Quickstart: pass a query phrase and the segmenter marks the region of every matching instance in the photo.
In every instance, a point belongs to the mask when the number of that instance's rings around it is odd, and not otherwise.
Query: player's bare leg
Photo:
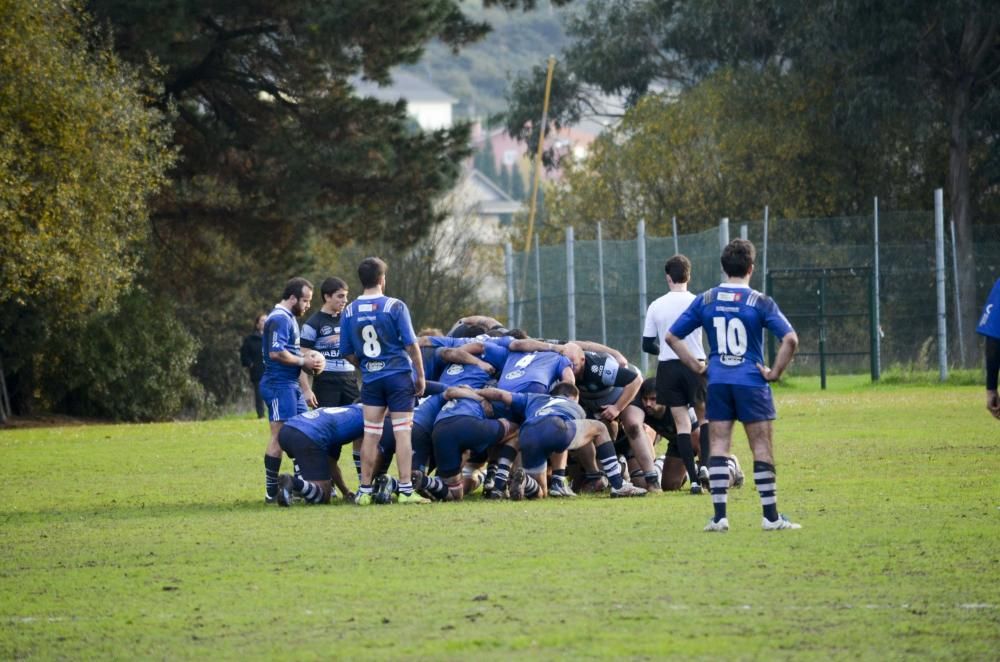
[[[386,407],[374,405],[363,405],[364,433],[361,450],[361,478],[356,500],[359,505],[367,505],[371,503],[372,491],[372,478],[379,459],[378,444],[382,433]]]
[[[773,426],[772,421],[768,420],[744,424],[754,459],[753,470],[754,481],[760,495],[763,512],[763,518],[762,525],[765,530],[797,529],[802,527],[783,518],[778,512],[776,496],[776,477],[773,454]]]
[[[396,460],[399,478],[399,493],[398,502],[402,504],[419,503],[429,503],[429,500],[414,492],[412,484],[412,445],[411,440],[412,412],[390,412],[396,448]]]
[[[626,436],[628,437],[633,456],[637,462],[646,483],[646,490],[652,492],[662,492],[654,464],[654,451],[652,442],[646,433],[644,422],[645,418],[645,413],[641,408],[629,405],[622,411],[620,417]]]

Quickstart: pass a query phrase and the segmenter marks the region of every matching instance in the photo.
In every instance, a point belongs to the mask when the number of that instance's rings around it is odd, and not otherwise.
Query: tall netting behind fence
[[[807,373],[819,370],[820,340],[825,342],[827,372],[869,372],[873,333],[879,333],[882,368],[898,365],[933,368],[938,354],[934,212],[881,212],[878,225],[878,330],[873,329],[872,271],[875,260],[875,234],[873,216],[814,219],[768,219],[766,243],[763,219],[729,222],[729,240],[744,235],[754,243],[759,254],[751,285],[760,291],[766,288],[764,268],[776,275],[767,292],[778,301],[800,336],[801,351],[796,370]],[[575,337],[605,342],[626,354],[635,364],[641,364],[641,336],[645,306],[668,291],[662,266],[675,251],[675,237],[645,237],[645,298],[641,297],[639,240],[574,241]],[[567,250],[566,243],[540,248],[537,269],[535,252],[514,254],[515,323],[530,333],[551,338],[569,337]],[[992,226],[975,227],[975,256],[955,256],[947,223],[945,237],[948,358],[953,365],[960,362],[960,349],[964,349],[967,364],[977,363],[979,347],[960,347],[955,302],[954,263],[976,260],[977,301],[961,305],[981,306],[1000,271],[1000,228]],[[677,236],[676,247],[692,261],[691,291],[698,293],[718,283],[722,277],[719,259],[723,238],[720,226],[700,233]],[[603,317],[601,290],[603,277]]]

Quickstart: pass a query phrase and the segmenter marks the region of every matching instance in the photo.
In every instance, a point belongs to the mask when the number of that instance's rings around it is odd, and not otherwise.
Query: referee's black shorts
[[[704,377],[693,372],[678,359],[658,362],[656,374],[656,389],[657,403],[669,407],[692,406],[706,401],[706,381]]]

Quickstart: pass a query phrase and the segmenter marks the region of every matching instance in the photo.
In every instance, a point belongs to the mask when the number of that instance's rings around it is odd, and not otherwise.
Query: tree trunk
[[[955,249],[958,260],[958,291],[962,306],[960,311],[967,364],[978,364],[977,344],[975,330],[978,303],[976,271],[970,202],[970,178],[968,113],[971,96],[972,76],[968,75],[956,82],[951,95],[948,185],[951,216],[955,226]],[[952,363],[957,361],[957,353],[951,353]]]

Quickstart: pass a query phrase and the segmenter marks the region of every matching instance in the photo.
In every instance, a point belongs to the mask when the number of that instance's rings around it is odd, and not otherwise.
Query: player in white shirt
[[[688,413],[688,407],[694,407],[700,432],[699,449],[708,449],[708,425],[705,419],[706,386],[704,377],[695,373],[683,364],[664,339],[671,326],[696,297],[688,291],[691,269],[690,259],[678,253],[667,260],[664,268],[669,291],[651,303],[647,310],[643,334],[642,351],[658,355],[656,378],[657,402],[669,408],[677,430],[677,448],[687,470],[692,494],[699,494],[702,490],[694,460],[692,440],[692,425]],[[693,356],[703,362],[706,357],[702,344],[702,337],[699,329],[687,336],[684,341]],[[707,464],[708,452],[698,452],[703,467]]]

